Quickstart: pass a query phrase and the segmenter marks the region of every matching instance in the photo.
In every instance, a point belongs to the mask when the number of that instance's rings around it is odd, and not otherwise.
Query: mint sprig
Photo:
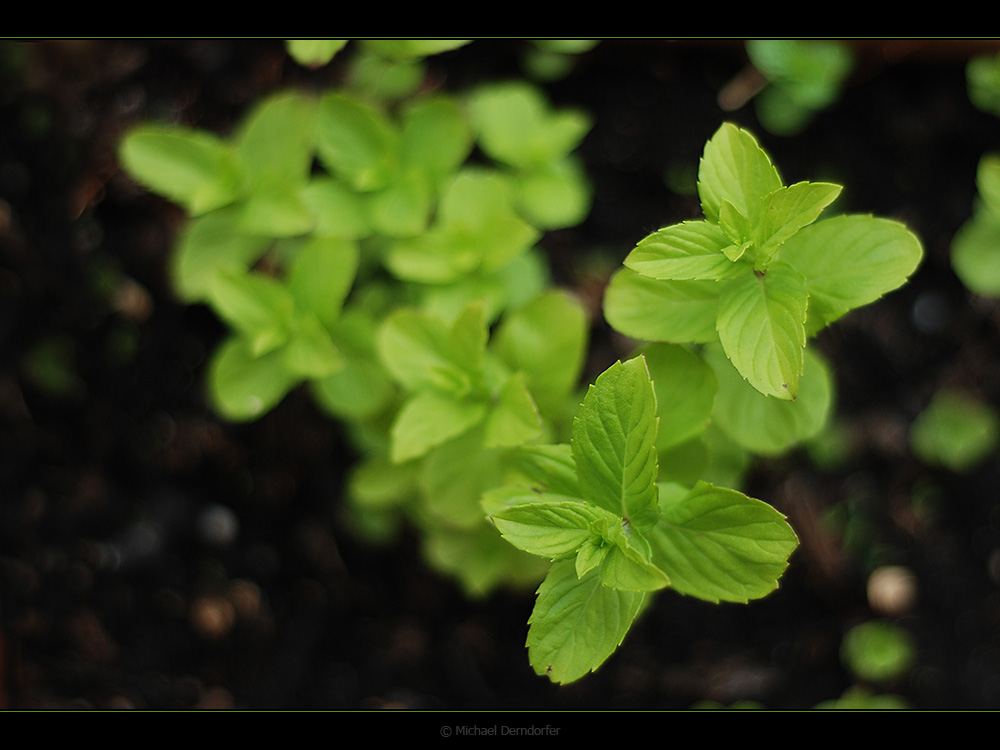
[[[519,549],[554,561],[538,592],[528,635],[529,658],[536,672],[558,682],[572,682],[597,668],[618,648],[649,595],[667,587],[710,601],[745,601],[772,592],[798,540],[782,515],[772,508],[739,492],[700,482],[691,489],[657,483],[657,400],[644,355],[612,365],[590,386],[574,422],[570,446],[529,446],[521,452],[525,471],[537,492],[513,496],[490,516],[503,538]]]

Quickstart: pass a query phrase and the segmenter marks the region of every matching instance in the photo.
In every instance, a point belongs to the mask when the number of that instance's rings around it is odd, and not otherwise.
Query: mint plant
[[[530,661],[536,672],[560,683],[576,680],[598,667],[616,650],[653,592],[671,586],[682,593],[711,601],[747,601],[773,591],[798,540],[778,511],[739,492],[700,482],[690,489],[676,484],[658,485],[657,448],[658,421],[655,391],[644,358],[640,356],[608,368],[589,389],[573,425],[571,444],[526,449],[538,480],[530,494],[512,494],[490,516],[505,539],[521,550],[554,561],[538,591],[527,640]]]
[[[466,44],[466,40],[334,40],[324,44],[289,42],[289,52],[304,64],[317,67],[336,57],[345,64],[344,85],[321,93],[278,92],[256,104],[232,134],[222,136],[183,126],[144,123],[126,134],[119,151],[122,164],[137,181],[180,206],[188,217],[170,267],[181,300],[210,306],[230,331],[213,355],[206,376],[212,407],[230,421],[257,420],[294,389],[306,386],[321,409],[341,423],[359,459],[346,490],[359,532],[383,539],[404,519],[421,529],[429,562],[455,577],[473,595],[500,585],[538,579],[539,565],[503,542],[481,512],[480,496],[504,478],[506,450],[526,440],[560,435],[572,413],[588,335],[583,307],[568,295],[552,293],[544,255],[537,246],[545,231],[579,223],[590,205],[589,184],[573,152],[590,127],[589,118],[575,110],[551,108],[541,91],[523,82],[495,82],[453,94],[421,91],[425,57]]]
[[[373,40],[288,47],[302,64],[319,65],[353,50],[342,87],[321,93],[279,92],[256,105],[233,133],[225,137],[186,127],[142,124],[127,135],[119,148],[123,165],[141,184],[181,206],[188,219],[173,259],[172,276],[181,300],[210,306],[230,331],[207,368],[212,406],[233,422],[257,419],[305,384],[319,407],[340,423],[358,458],[345,489],[358,532],[383,540],[403,521],[419,529],[427,561],[477,596],[503,585],[539,585],[527,642],[533,669],[563,684],[597,669],[618,647],[654,594],[666,588],[711,602],[746,602],[774,591],[798,540],[780,512],[738,490],[750,454],[778,455],[822,429],[833,395],[829,369],[807,341],[839,317],[901,285],[921,258],[920,242],[900,223],[868,216],[819,217],[841,193],[837,184],[801,182],[786,186],[752,134],[726,123],[707,144],[698,172],[703,218],[664,228],[638,243],[608,285],[603,312],[614,329],[638,342],[635,355],[611,366],[589,386],[579,384],[589,343],[588,317],[579,299],[553,288],[540,244],[547,231],[580,223],[590,207],[591,188],[575,152],[591,125],[581,111],[553,108],[539,89],[520,81],[484,84],[462,93],[422,92],[423,57],[466,43],[462,40]]]
[[[581,304],[563,292],[549,290],[515,310],[509,310],[489,333],[483,301],[469,304],[453,319],[411,308],[401,308],[385,318],[377,337],[383,363],[401,390],[402,404],[390,414],[380,446],[370,449],[359,470],[368,507],[386,495],[377,488],[387,486],[406,500],[400,505],[423,532],[426,550],[436,566],[456,576],[471,594],[486,592],[502,581],[536,583],[545,567],[502,541],[484,515],[481,500],[520,471],[517,449],[532,442],[561,438],[578,401],[577,386],[588,341],[586,320]]]
[[[859,213],[821,217],[842,191],[837,184],[803,182],[786,186],[768,156],[749,132],[727,123],[708,141],[699,164],[698,188],[705,218],[667,226],[641,240],[610,279],[604,298],[604,315],[613,328],[637,341],[662,342],[688,348],[709,366],[715,378],[716,396],[709,426],[701,436],[661,457],[662,464],[689,480],[693,460],[707,467],[724,461],[729,482],[738,483],[742,454],[777,456],[819,435],[826,427],[835,392],[829,366],[811,342],[817,334],[851,310],[874,301],[904,283],[923,257],[920,242],[902,223]]]
[[[784,400],[796,400],[804,369],[806,340],[851,310],[871,302],[904,283],[923,257],[919,240],[899,222],[865,215],[842,215],[818,221],[820,214],[841,194],[840,185],[804,182],[785,186],[769,158],[749,132],[727,123],[709,140],[700,163],[698,187],[705,219],[665,227],[642,240],[624,261],[629,273],[618,276],[607,296],[604,310],[613,326],[634,337],[666,341],[708,343],[717,340],[737,371],[760,393]],[[627,298],[634,290],[655,305],[641,321]]]
[[[666,227],[640,241],[608,284],[604,314],[616,330],[647,343],[639,356],[607,369],[589,389],[574,423],[570,444],[535,450],[535,484],[515,485],[484,500],[500,533],[515,547],[552,561],[529,622],[528,650],[533,669],[557,682],[570,682],[597,668],[618,647],[653,592],[666,588],[710,601],[746,602],[774,591],[798,539],[777,510],[740,492],[703,480],[714,473],[738,483],[743,452],[775,455],[816,433],[824,426],[832,396],[832,378],[823,360],[807,346],[808,339],[851,310],[875,300],[905,282],[922,258],[920,241],[899,222],[862,215],[844,215],[818,221],[821,213],[840,195],[840,185],[801,182],[786,187],[769,158],[749,132],[725,123],[707,144],[699,168],[699,190],[705,219]],[[660,437],[660,419],[669,429]]]
[[[521,374],[508,372],[497,359],[486,352],[487,335],[485,307],[481,304],[468,305],[450,327],[426,313],[410,309],[402,309],[391,315],[381,327],[378,345],[381,356],[391,374],[410,394],[395,418],[392,428],[392,460],[399,462],[426,455],[429,450],[479,425],[483,427],[483,445],[487,448],[519,445],[541,435],[542,424],[535,404]]]

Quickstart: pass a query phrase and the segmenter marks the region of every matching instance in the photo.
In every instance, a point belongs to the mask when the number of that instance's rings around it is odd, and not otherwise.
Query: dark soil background
[[[838,414],[854,450],[836,467],[818,468],[804,451],[756,467],[750,490],[788,515],[803,542],[776,594],[746,606],[714,606],[665,592],[633,629],[619,652],[593,676],[561,688],[533,674],[523,647],[532,594],[503,593],[475,602],[424,567],[415,537],[378,549],[357,542],[344,522],[340,483],[351,458],[337,427],[297,392],[256,424],[227,425],[206,406],[202,385],[206,359],[224,331],[208,311],[176,302],[165,272],[182,213],[119,173],[113,151],[124,128],[144,119],[171,119],[225,133],[260,95],[285,85],[333,85],[337,66],[308,72],[290,61],[280,40],[0,41],[0,709],[141,708],[541,710],[685,709],[701,701],[755,701],[770,709],[808,709],[856,684],[838,657],[841,639],[852,625],[882,616],[895,620],[917,639],[918,663],[904,678],[871,690],[900,695],[917,709],[1000,709],[1000,462],[995,456],[964,476],[920,465],[907,448],[907,428],[938,387],[956,383],[1000,407],[1000,308],[968,294],[949,268],[950,238],[972,212],[978,158],[1000,147],[1000,120],[972,108],[965,88],[965,62],[994,44],[966,41],[864,42],[859,67],[841,98],[798,137],[772,137],[757,124],[751,105],[723,112],[717,97],[747,66],[741,41],[604,40],[565,80],[547,87],[554,102],[587,108],[596,123],[581,151],[596,189],[593,213],[583,226],[546,237],[557,279],[597,305],[606,275],[638,240],[657,227],[698,215],[696,201],[667,187],[665,174],[695,166],[705,141],[726,118],[753,129],[788,181],[827,178],[845,185],[841,208],[903,219],[923,240],[927,258],[911,284],[838,323],[820,338],[838,379]],[[446,87],[517,74],[521,40],[481,41],[435,59],[432,69]],[[917,581],[913,603],[888,612],[868,595],[869,573],[888,564],[906,567]],[[596,316],[590,377],[621,355],[618,342]]]

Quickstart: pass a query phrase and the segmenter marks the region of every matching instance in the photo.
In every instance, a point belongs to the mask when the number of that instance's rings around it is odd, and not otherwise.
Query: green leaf
[[[477,300],[484,304],[488,320],[492,325],[503,312],[521,307],[552,286],[549,271],[547,257],[535,247],[527,252],[514,258],[509,264],[500,269],[486,273],[474,273],[446,284],[430,286],[425,285],[415,290],[420,300],[420,306],[432,313],[449,319],[454,318],[463,307]]]
[[[1000,222],[985,212],[979,212],[961,226],[952,241],[951,254],[952,269],[968,290],[977,295],[988,298],[1000,298]]]
[[[358,422],[373,417],[388,405],[395,389],[389,375],[379,361],[375,347],[377,324],[373,317],[364,310],[348,307],[333,325],[332,333],[337,347],[344,359],[344,367],[323,378],[312,380],[311,385],[318,402],[326,411],[337,417]]]
[[[580,302],[562,291],[550,290],[505,316],[492,339],[493,349],[513,370],[523,372],[528,388],[543,410],[559,402],[578,385],[585,355],[588,335],[586,314]]]
[[[324,65],[331,61],[335,54],[345,46],[348,40],[342,39],[297,39],[293,40],[286,40],[286,50],[295,61],[301,65],[314,68]]]
[[[590,118],[582,112],[570,109],[553,111],[541,91],[531,84],[519,80],[478,87],[470,100],[469,107],[473,125],[478,134],[480,145],[489,156],[505,164],[527,170],[561,160],[577,147],[590,128]]]
[[[715,324],[719,298],[720,283],[713,281],[664,281],[646,278],[624,267],[613,274],[605,292],[603,307],[605,317],[610,325],[622,334],[640,340],[682,343],[703,343],[718,340]]]
[[[129,132],[121,142],[118,154],[125,169],[142,185],[180,205],[193,215],[199,215],[227,205],[239,199],[243,193],[242,175],[239,162],[234,149],[217,137],[207,132],[178,127],[171,128],[152,125],[138,127]]]
[[[557,495],[544,495],[542,500],[508,507],[494,513],[491,518],[504,538],[514,546],[529,553],[554,560],[560,558],[575,555],[588,539],[595,537],[594,524],[600,520],[610,523],[621,523],[621,519],[606,511],[573,498],[563,500]]]
[[[586,574],[600,566],[609,552],[614,548],[605,544],[602,540],[591,535],[578,549],[575,559],[575,568],[578,578],[583,578]]]
[[[513,457],[513,463],[529,480],[537,491],[579,497],[580,493],[575,464],[570,444],[556,444],[554,445],[528,445],[520,447]]]
[[[729,362],[720,346],[707,346],[704,354],[706,362],[712,367],[719,384],[712,419],[714,424],[732,440],[744,449],[759,455],[776,456],[817,435],[826,425],[832,406],[834,388],[829,368],[823,359],[810,346],[804,351],[803,369],[798,396],[795,401],[779,400],[764,395],[742,379]]]
[[[752,63],[769,80],[769,84],[754,98],[758,120],[771,132],[783,135],[792,135],[802,130],[816,111],[831,104],[839,94],[843,81],[853,68],[854,58],[850,48],[843,42],[836,40],[755,39],[746,41],[746,49]]]
[[[996,219],[1000,219],[1000,154],[991,153],[985,155],[981,158],[977,167],[976,182],[979,197],[987,211]]]
[[[484,448],[483,425],[479,423],[454,438],[434,447],[423,459],[419,479],[422,507],[419,514],[423,523],[429,514],[453,527],[482,528],[487,515],[483,503],[484,496],[503,482],[503,454],[500,450]],[[488,529],[495,531],[490,524],[485,524]]]
[[[404,101],[420,94],[420,88],[427,79],[426,65],[419,59],[397,61],[381,56],[369,48],[370,40],[358,40],[357,53],[352,57],[345,81],[346,88],[362,95],[367,99],[392,104]]]
[[[791,266],[773,261],[765,273],[749,272],[724,284],[721,294],[717,322],[719,336],[727,355],[743,377],[761,393],[785,400],[795,400],[803,367],[803,351],[806,339],[805,326],[808,295],[803,278]]]
[[[771,84],[788,92],[787,96],[801,106],[814,109],[826,106],[836,97],[841,83],[853,67],[854,59],[851,49],[843,42],[835,40],[754,39],[746,41],[746,50],[753,65],[768,78]]]
[[[793,265],[804,277],[809,295],[809,333],[820,330],[851,310],[874,301],[903,284],[919,265],[923,253],[920,241],[906,226],[896,221],[864,215],[845,215],[820,221],[801,230],[784,244],[775,257]]]
[[[969,99],[975,107],[985,112],[995,115],[1000,115],[1000,54],[981,54],[972,58],[966,65],[966,80]]]
[[[890,694],[873,694],[869,688],[861,685],[852,685],[838,698],[822,701],[812,708],[816,710],[865,711],[878,711],[911,710],[912,706],[901,696]]]
[[[755,244],[750,238],[753,233],[753,227],[749,219],[741,213],[730,203],[724,200],[721,205],[718,226],[732,243],[721,250],[725,256],[734,263],[743,257]]]
[[[387,117],[370,105],[340,93],[330,93],[321,98],[318,115],[318,155],[331,171],[354,189],[363,192],[378,190],[388,185],[395,175],[399,161],[399,135]]]
[[[295,237],[309,233],[316,227],[317,220],[310,205],[305,196],[304,185],[286,186],[266,185],[255,189],[240,205],[239,222],[239,230],[244,233],[276,238],[283,237]]]
[[[623,262],[626,267],[646,277],[664,280],[688,280],[705,279],[718,280],[729,278],[738,270],[723,251],[733,244],[718,225],[704,221],[687,221],[660,229],[639,242]]]
[[[325,325],[332,326],[339,317],[345,299],[353,284],[359,263],[359,248],[355,242],[341,238],[319,236],[311,239],[302,246],[292,263],[287,280],[288,289],[298,308],[313,314]]]
[[[656,344],[644,347],[643,352],[653,383],[659,420],[657,451],[663,451],[693,438],[704,431],[711,417],[716,398],[717,380],[712,370],[701,358],[679,345],[667,344]]]
[[[398,463],[425,455],[428,451],[469,430],[485,418],[487,409],[486,404],[476,401],[462,400],[434,391],[424,391],[414,395],[402,406],[392,426],[392,460]]]
[[[284,366],[292,373],[306,379],[327,377],[344,367],[344,361],[339,351],[331,339],[329,332],[314,315],[307,313],[295,315],[291,322],[290,336],[284,350]]]
[[[267,98],[255,106],[242,123],[235,139],[235,145],[251,191],[263,189],[284,191],[304,186],[309,176],[316,145],[316,102],[312,97],[296,92],[281,92]]]
[[[447,187],[439,207],[441,224],[476,250],[480,265],[486,272],[498,270],[529,249],[542,234],[516,214],[513,206],[510,185],[503,179],[492,173],[466,170],[456,176]]]
[[[452,577],[460,583],[470,596],[482,596],[501,586],[508,588],[515,586],[535,586],[543,578],[550,563],[543,559],[518,550],[503,540],[492,525],[480,517],[477,526],[456,528],[443,524],[423,528],[423,552],[433,568]]]
[[[202,302],[208,300],[216,273],[235,274],[247,271],[268,249],[272,239],[243,234],[239,228],[239,207],[227,207],[194,218],[185,228],[171,257],[171,275],[173,284],[179,296],[186,302]]]
[[[601,562],[600,569],[601,582],[604,586],[615,589],[636,592],[649,592],[667,587],[670,583],[668,576],[654,564],[645,558],[622,537],[621,541],[611,547]]]
[[[743,486],[747,472],[751,468],[750,453],[722,432],[717,425],[710,423],[704,432],[696,438],[672,447],[659,455],[660,475],[661,482],[671,482],[690,487],[700,480],[719,486],[738,488]],[[761,398],[766,398],[741,381],[747,388]],[[725,366],[738,378],[727,361]],[[771,399],[775,403],[786,404],[794,402],[781,402]]]
[[[209,295],[212,306],[227,323],[247,339],[254,354],[258,356],[273,350],[284,344],[289,338],[291,321],[294,309],[294,301],[283,284],[276,279],[255,272],[233,273],[218,272],[214,275]]]
[[[975,294],[989,298],[1000,298],[1000,154],[987,154],[980,159],[977,171],[978,202],[972,217],[961,226],[952,241],[951,262],[953,270],[967,288]]]
[[[653,551],[653,562],[670,577],[671,585],[678,592],[709,601],[746,602],[766,595],[775,589],[798,542],[796,535],[780,513],[767,504],[736,491],[699,482],[691,491],[677,485],[660,485],[660,521],[647,535]]]
[[[522,374],[516,374],[508,379],[486,419],[485,428],[484,444],[487,448],[517,446],[542,435],[542,422],[536,406],[527,388]]]
[[[414,170],[409,170],[399,174],[395,180],[385,188],[373,194],[369,202],[369,208],[374,231],[389,237],[405,237],[418,235],[426,231],[433,208],[434,197],[428,179],[421,173]]]
[[[910,432],[910,444],[916,455],[927,464],[943,466],[957,472],[963,472],[972,469],[995,451],[1000,443],[1000,419],[994,409],[988,404],[958,391],[942,390],[935,394],[930,403],[915,419]]]
[[[465,356],[458,350],[451,329],[443,320],[412,309],[402,309],[390,315],[380,328],[377,343],[380,356],[390,374],[405,388],[411,391],[436,390],[463,396],[469,394],[473,390],[475,374],[467,370]]]
[[[225,341],[214,353],[210,364],[208,378],[208,390],[214,406],[224,418],[235,421],[252,420],[262,415],[278,404],[281,400],[301,379],[285,367],[285,352],[280,349],[256,357],[246,340],[234,336]]]
[[[417,237],[401,239],[390,247],[386,259],[387,266],[398,278],[423,283],[447,283],[457,281],[479,271],[487,273],[499,270],[530,249],[540,235],[539,231],[518,216],[512,208],[509,184],[497,175],[476,170],[466,170],[455,176],[445,188],[434,224],[429,231]]]
[[[399,60],[414,60],[456,49],[468,44],[471,40],[463,39],[365,39],[364,44],[366,49],[388,59]]]
[[[432,184],[437,185],[457,171],[471,152],[473,141],[471,129],[458,103],[448,97],[436,96],[412,102],[403,113],[401,139],[401,161],[405,166],[416,169],[430,178]]]
[[[592,188],[583,164],[571,154],[560,161],[538,167],[528,172],[522,172],[513,176],[514,201],[517,209],[533,226],[546,230],[551,230],[572,227],[582,223],[590,211],[592,194]]]
[[[854,626],[846,633],[841,646],[841,660],[858,678],[870,682],[886,682],[899,678],[914,666],[917,659],[917,649],[912,637],[904,628],[887,621],[872,620]]]
[[[623,363],[618,362],[599,376],[589,388],[573,425],[572,450],[583,496],[595,504],[640,526],[644,524],[650,511],[655,511],[657,461],[655,444],[657,431],[656,400],[644,358],[640,356]]]
[[[781,178],[768,156],[751,133],[730,123],[724,123],[706,145],[699,164],[698,187],[704,213],[708,220],[718,224],[723,203],[727,202],[754,225],[759,219],[762,199],[782,187]]]
[[[453,322],[449,334],[451,344],[455,359],[466,371],[478,375],[484,370],[486,349],[489,332],[487,327],[485,305],[480,301],[475,301],[465,306]]]
[[[413,495],[416,487],[416,469],[418,465],[414,463],[394,464],[386,456],[370,454],[350,469],[350,475],[348,481],[348,491],[352,504],[360,506],[367,510],[391,510]]]
[[[315,234],[325,236],[353,239],[362,239],[373,233],[370,203],[365,196],[355,192],[342,182],[331,178],[317,178],[310,181],[303,191],[303,200],[308,204],[316,218]]]
[[[595,670],[618,648],[641,609],[645,598],[645,593],[620,590],[603,586],[597,570],[592,570],[578,579],[574,560],[556,561],[539,588],[535,606],[531,616],[527,643],[530,662],[538,675],[547,675],[555,683],[570,683]]]
[[[765,263],[783,243],[804,227],[813,223],[827,206],[837,198],[842,190],[841,186],[829,183],[800,182],[789,186],[780,188],[766,197],[763,204],[760,224],[754,234],[759,249],[758,258]]]
[[[413,237],[402,238],[390,247],[385,257],[386,266],[395,277],[404,281],[430,285],[437,285],[459,283],[466,278],[474,277],[480,267],[481,249],[464,233],[452,232],[440,227],[433,227],[424,233]]]

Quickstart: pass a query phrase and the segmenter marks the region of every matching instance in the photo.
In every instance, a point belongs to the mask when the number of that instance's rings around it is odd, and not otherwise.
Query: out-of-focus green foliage
[[[923,461],[929,464],[942,466],[957,472],[966,471],[974,467],[995,451],[1000,441],[1000,419],[990,405],[960,392],[944,390],[937,393],[924,411],[920,413],[913,423],[910,434],[910,444],[916,455]]]
[[[869,683],[881,683],[893,680],[905,674],[915,663],[916,655],[916,648],[910,635],[905,629],[886,621],[873,620],[855,626],[845,635],[841,649],[841,659],[856,677]]]
[[[844,42],[830,40],[769,39],[756,39],[745,42],[749,59],[768,81],[766,88],[757,94],[754,101],[758,118],[767,131],[780,135],[793,135],[803,130],[818,112],[832,105],[840,95],[844,82],[854,68],[854,54]]]

